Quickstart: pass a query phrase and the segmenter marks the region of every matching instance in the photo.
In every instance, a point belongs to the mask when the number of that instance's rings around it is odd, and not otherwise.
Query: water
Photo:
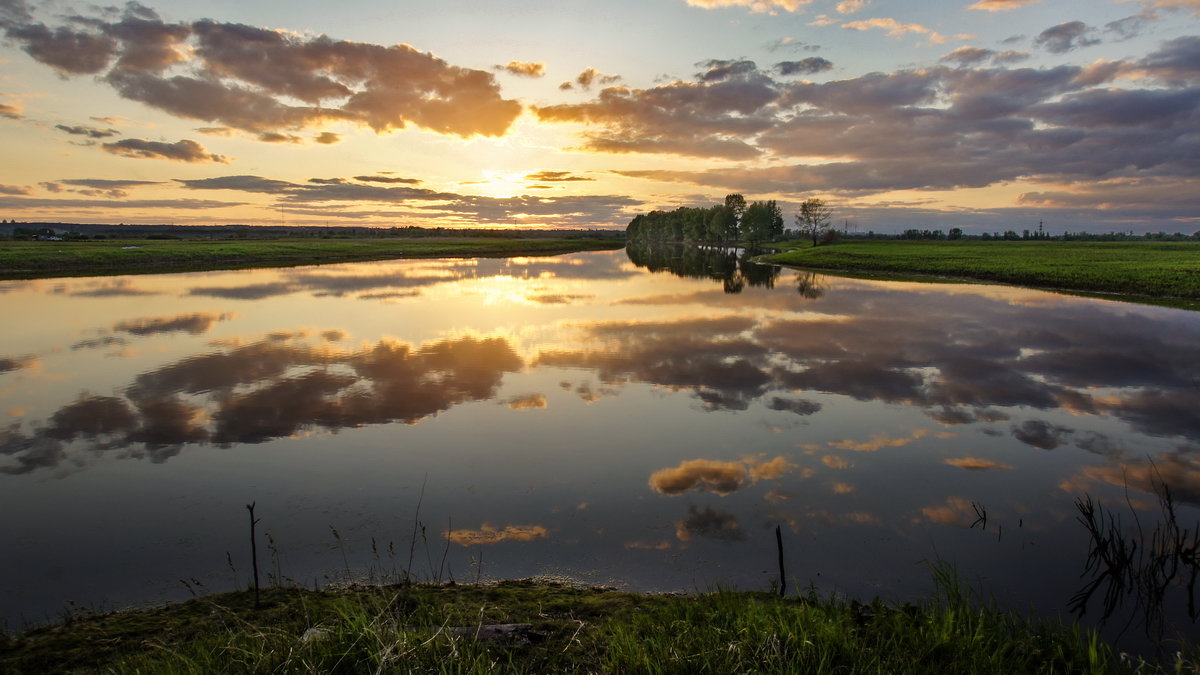
[[[9,628],[53,618],[73,606],[112,608],[188,597],[190,593],[245,587],[251,574],[246,504],[256,502],[261,571],[309,586],[350,578],[487,579],[538,575],[641,590],[767,589],[776,578],[774,527],[782,525],[789,583],[857,597],[919,598],[931,590],[929,562],[951,560],[964,580],[1010,607],[1064,617],[1086,561],[1089,538],[1076,519],[1075,499],[1088,494],[1115,511],[1135,509],[1148,525],[1158,514],[1152,483],[1169,483],[1184,525],[1197,521],[1200,488],[1200,314],[998,286],[864,281],[757,266],[719,252],[621,251],[526,259],[397,261],[211,273],[1,282],[0,409],[7,419],[0,432],[0,610]]]

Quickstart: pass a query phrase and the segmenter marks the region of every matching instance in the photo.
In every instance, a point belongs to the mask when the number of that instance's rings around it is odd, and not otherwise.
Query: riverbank
[[[0,642],[0,671],[11,673],[72,672],[139,673],[386,672],[638,672],[686,673],[767,672],[1011,673],[1056,672],[1103,673],[1135,672],[1134,665],[1090,632],[1068,625],[1033,621],[971,601],[945,568],[933,571],[940,590],[927,603],[898,605],[877,600],[868,604],[807,594],[782,598],[770,593],[721,591],[695,595],[651,595],[530,581],[477,585],[360,586],[320,591],[286,588],[264,589],[258,609],[252,591],[224,593],[158,608],[73,618]],[[1165,667],[1187,673],[1195,666],[1195,650],[1190,648]],[[1143,662],[1141,673],[1155,668]]]
[[[1102,294],[1114,294],[1182,301],[1174,304],[1195,309],[1200,298],[1200,242],[921,241],[890,240],[856,240],[815,247],[804,241],[773,245],[787,251],[762,257],[763,262],[856,274],[920,275],[995,282],[1054,290]]]
[[[207,241],[199,240],[19,241],[0,241],[0,279],[18,279],[239,269],[257,267],[277,267],[404,258],[464,257],[498,257],[552,255],[591,250],[610,250],[624,247],[623,240],[576,238],[454,238],[300,239],[288,239]]]

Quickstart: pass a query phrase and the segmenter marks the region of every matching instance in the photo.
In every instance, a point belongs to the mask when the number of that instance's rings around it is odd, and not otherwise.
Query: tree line
[[[785,229],[784,215],[775,200],[759,201],[748,204],[743,195],[736,193],[725,196],[724,203],[706,207],[680,207],[671,211],[657,210],[635,216],[625,230],[629,240],[645,242],[681,242],[720,245],[746,244],[753,247],[764,242],[780,239],[794,234]],[[812,237],[814,244],[828,231],[832,213],[824,201],[819,199],[809,199],[804,202],[796,216],[797,229],[794,236],[806,235]]]

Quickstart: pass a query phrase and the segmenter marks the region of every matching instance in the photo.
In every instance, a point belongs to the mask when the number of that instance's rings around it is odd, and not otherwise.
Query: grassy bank
[[[873,240],[869,241],[848,241],[816,247],[804,242],[791,242],[792,250],[764,258],[769,262],[814,269],[834,270],[862,274],[935,275],[945,277],[980,280],[1043,288],[1095,293],[1112,293],[1161,298],[1200,300],[1200,243],[1192,242],[924,241]]]
[[[489,585],[360,587],[322,591],[276,588],[266,591],[257,610],[252,592],[226,593],[159,608],[69,620],[0,642],[0,671],[8,673],[75,672],[134,673],[522,672],[717,673],[745,672],[1030,673],[1101,673],[1134,671],[1113,649],[1085,631],[1058,624],[1038,623],[971,602],[944,573],[938,595],[919,605],[866,604],[807,596],[782,599],[773,594],[725,591],[696,595],[649,595],[521,581]],[[499,625],[508,633],[489,638],[479,627]],[[1192,667],[1185,654],[1166,667],[1177,670]]]
[[[397,238],[393,239],[285,239],[234,241],[170,240],[136,240],[68,242],[0,241],[0,279],[10,279],[190,271],[297,265],[404,258],[453,257],[498,257],[557,254],[580,251],[621,248],[623,241],[610,239],[540,238]]]

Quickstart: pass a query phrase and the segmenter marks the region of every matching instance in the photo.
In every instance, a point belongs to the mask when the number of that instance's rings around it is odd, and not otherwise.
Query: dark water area
[[[777,576],[775,526],[782,526],[789,583],[853,597],[921,598],[931,592],[930,561],[951,561],[964,581],[1007,608],[1065,617],[1083,584],[1091,540],[1076,503],[1086,497],[1148,535],[1162,518],[1159,494],[1168,485],[1179,524],[1195,531],[1200,499],[1200,313],[988,285],[924,284],[844,279],[754,264],[744,255],[718,251],[655,249],[498,260],[421,260],[171,275],[1,282],[0,425],[0,610],[9,629],[52,619],[71,606],[118,608],[246,586],[251,574],[246,504],[256,502],[262,575],[308,586],[352,579],[485,579],[539,576],[646,591],[770,588]],[[1170,630],[1194,637],[1182,572],[1163,599]],[[1141,648],[1139,621],[1122,638]],[[1103,613],[1097,594],[1084,618]],[[1121,611],[1138,611],[1134,594]]]

